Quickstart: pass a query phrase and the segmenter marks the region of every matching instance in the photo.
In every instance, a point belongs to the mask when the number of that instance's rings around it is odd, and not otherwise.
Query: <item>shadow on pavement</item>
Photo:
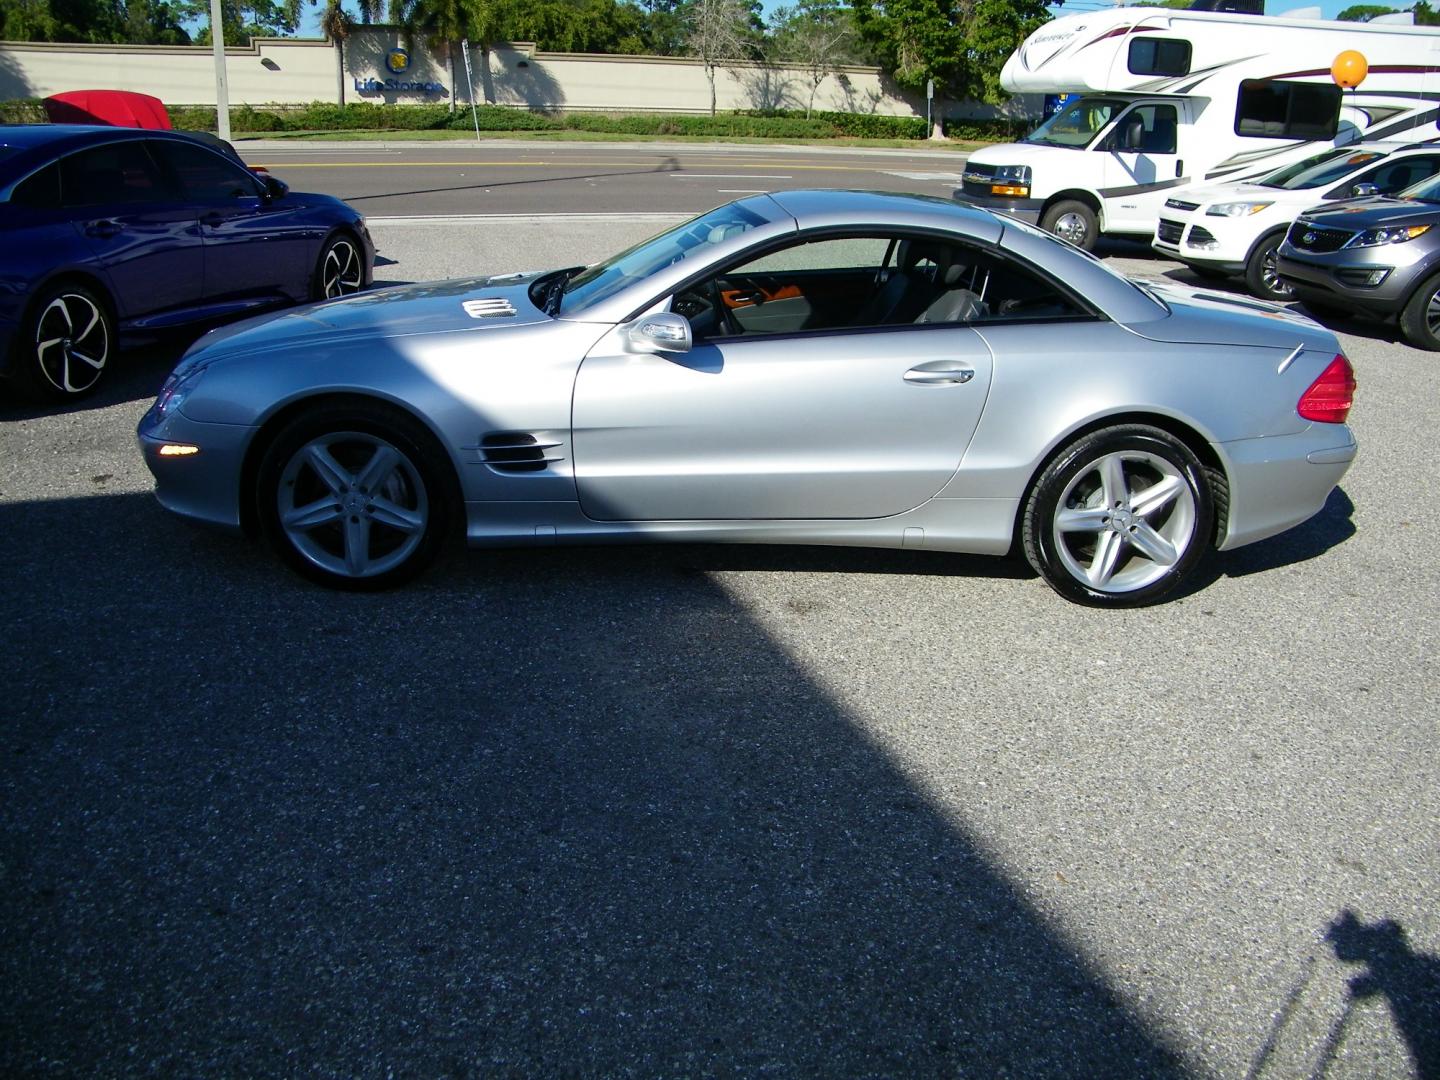
[[[1180,1076],[1184,1065],[1001,871],[964,822],[942,815],[900,767],[716,582],[669,549],[561,550],[447,561],[407,591],[370,596],[323,592],[287,575],[261,550],[172,521],[147,495],[5,504],[0,531],[22,537],[0,571],[3,681],[9,696],[1,808],[0,1066],[4,1072],[223,1074],[694,1074]]]

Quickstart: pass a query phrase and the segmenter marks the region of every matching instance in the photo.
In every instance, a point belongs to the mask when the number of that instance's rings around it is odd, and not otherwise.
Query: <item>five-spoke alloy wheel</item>
[[[301,415],[280,433],[265,453],[259,473],[258,498],[262,527],[284,558],[302,574],[332,587],[367,590],[390,587],[411,578],[433,559],[449,525],[450,499],[444,478],[447,467],[432,437],[408,416],[383,404],[357,403],[350,405],[322,406]]]
[[[1025,509],[1023,543],[1027,559],[1056,591],[1070,599],[1097,606],[1137,606],[1154,602],[1181,582],[1207,552],[1213,531],[1214,503],[1203,467],[1186,445],[1165,431],[1140,425],[1125,425],[1100,430],[1077,440],[1051,461],[1032,489]]]
[[[342,233],[331,238],[322,250],[316,267],[314,290],[317,299],[329,299],[356,293],[364,286],[364,264],[358,245],[352,237]]]
[[[96,390],[107,371],[115,339],[113,321],[105,302],[88,289],[79,285],[64,285],[41,292],[34,302],[26,334],[29,352],[16,375],[32,396],[45,400],[65,400],[79,398]]]

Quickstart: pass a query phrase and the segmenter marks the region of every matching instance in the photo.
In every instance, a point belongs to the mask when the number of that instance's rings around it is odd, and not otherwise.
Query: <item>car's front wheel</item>
[[[95,392],[107,373],[115,347],[114,323],[106,302],[92,290],[79,284],[64,284],[49,288],[36,297],[23,331],[14,374],[21,390],[33,398],[52,401],[77,399]]]
[[[1245,272],[1245,281],[1252,294],[1260,298],[1276,302],[1287,302],[1295,298],[1294,289],[1278,276],[1278,248],[1284,237],[1284,232],[1277,232],[1264,238],[1258,243],[1248,259]]]
[[[1436,274],[1424,281],[1411,297],[1402,311],[1399,322],[1403,335],[1410,343],[1418,348],[1430,351],[1440,351],[1440,274]]]
[[[1042,217],[1041,227],[1085,251],[1092,251],[1099,236],[1098,216],[1090,206],[1078,200],[1061,200],[1048,209]]]
[[[329,299],[352,294],[360,290],[364,282],[364,262],[358,242],[347,233],[339,233],[328,240],[320,254],[315,271],[312,289],[315,299]]]
[[[430,433],[403,412],[379,403],[320,405],[294,418],[267,447],[258,470],[257,497],[260,522],[269,540],[285,560],[301,574],[330,587],[374,591],[400,584],[416,575],[434,559],[449,526],[452,510],[446,477],[449,465]]]
[[[1163,430],[1141,425],[1121,425],[1086,434],[1062,450],[1041,473],[1028,496],[1023,521],[1023,546],[1028,561],[1053,589],[1071,601],[1102,607],[1139,606],[1155,602],[1180,584],[1207,553],[1214,520],[1214,501],[1201,463],[1184,443]]]

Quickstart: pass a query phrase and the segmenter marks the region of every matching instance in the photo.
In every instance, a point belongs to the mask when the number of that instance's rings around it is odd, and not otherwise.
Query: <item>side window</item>
[[[169,140],[157,141],[153,143],[156,153],[174,178],[186,202],[224,202],[247,196],[259,196],[258,184],[247,171],[206,148]]]
[[[1062,318],[1085,314],[1036,273],[965,242],[933,238],[871,235],[820,240],[791,245],[737,266],[675,297],[672,310],[689,318],[697,338],[741,336],[882,327]]]
[[[1182,76],[1190,73],[1192,50],[1189,40],[1148,37],[1138,37],[1130,41],[1127,60],[1129,72],[1133,74],[1165,76]]]
[[[62,159],[60,165],[61,199],[64,206],[71,207],[105,204],[141,204],[165,201],[169,194],[142,140],[135,139],[106,145],[76,152]]]
[[[10,203],[34,209],[57,209],[60,204],[60,167],[58,163],[52,163],[30,176],[15,187],[10,196]]]
[[[1354,183],[1366,183],[1375,184],[1381,194],[1392,194],[1434,176],[1440,169],[1440,156],[1418,155],[1388,161],[1375,169],[1355,179]]]
[[[1331,140],[1336,135],[1342,92],[1338,86],[1270,80],[1244,80],[1238,93],[1234,130],[1237,135],[1253,137],[1313,140]]]
[[[1102,148],[1108,152],[1175,154],[1177,149],[1178,114],[1174,105],[1146,104],[1134,108],[1124,114]]]

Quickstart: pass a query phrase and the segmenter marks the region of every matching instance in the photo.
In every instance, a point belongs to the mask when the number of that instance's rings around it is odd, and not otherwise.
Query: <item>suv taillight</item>
[[[1297,405],[1297,412],[1301,417],[1315,422],[1344,423],[1348,418],[1357,384],[1351,365],[1343,354],[1338,354],[1302,395]]]

